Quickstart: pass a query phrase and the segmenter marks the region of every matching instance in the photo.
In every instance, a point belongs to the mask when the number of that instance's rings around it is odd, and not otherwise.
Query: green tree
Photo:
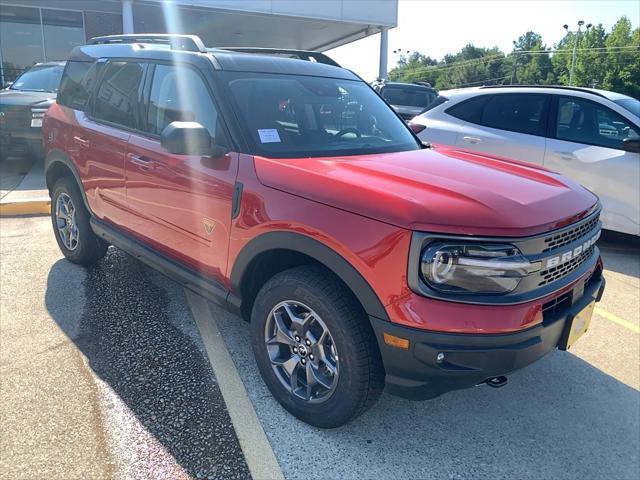
[[[555,79],[552,62],[541,36],[535,32],[529,31],[514,41],[514,52],[509,55],[512,72],[513,84],[536,85],[545,85],[554,83]]]

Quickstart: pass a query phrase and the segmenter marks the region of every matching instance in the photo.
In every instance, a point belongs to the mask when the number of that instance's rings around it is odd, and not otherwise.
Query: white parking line
[[[284,476],[255,411],[216,324],[215,319],[212,315],[207,301],[201,297],[185,289],[186,298],[199,330],[208,355],[211,366],[214,372],[234,427],[252,477],[257,480],[269,479],[284,480]]]

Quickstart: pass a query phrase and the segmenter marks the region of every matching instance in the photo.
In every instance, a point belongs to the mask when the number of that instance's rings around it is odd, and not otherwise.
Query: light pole
[[[578,45],[581,29],[585,22],[582,20],[578,20],[578,28],[575,33],[575,37],[573,49],[571,68],[570,71],[569,86],[573,86],[573,79],[576,60],[577,45]],[[569,30],[569,26],[566,24],[563,26],[567,33],[571,33]],[[586,30],[590,29],[592,25],[590,23],[586,25]]]

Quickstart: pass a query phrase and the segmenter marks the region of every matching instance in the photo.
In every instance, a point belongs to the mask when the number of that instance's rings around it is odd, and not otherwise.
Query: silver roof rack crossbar
[[[248,47],[216,47],[217,49],[245,53],[249,53],[267,55],[288,55],[302,60],[313,61],[333,66],[340,67],[340,65],[328,56],[320,52],[291,49],[268,48]]]
[[[113,35],[94,37],[90,39],[89,44],[111,44],[134,43],[155,43],[168,44],[172,49],[196,52],[205,53],[207,51],[202,41],[198,36],[194,35],[166,34],[125,34],[123,35]]]

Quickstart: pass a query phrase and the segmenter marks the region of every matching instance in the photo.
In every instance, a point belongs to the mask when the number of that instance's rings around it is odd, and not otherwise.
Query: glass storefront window
[[[40,11],[36,8],[0,6],[0,52],[2,56],[2,66],[4,81],[13,81],[22,71],[35,63],[44,61],[44,57],[42,37],[42,28],[40,22]]]
[[[85,34],[82,12],[63,10],[0,5],[0,57],[2,61],[2,68],[0,80],[3,84],[14,80],[26,69],[39,62],[66,60],[72,48],[85,43]]]
[[[47,61],[51,61],[66,60],[70,52],[74,47],[85,43],[85,38],[82,15],[82,12],[60,10],[42,9],[42,18],[45,44],[45,57]]]

